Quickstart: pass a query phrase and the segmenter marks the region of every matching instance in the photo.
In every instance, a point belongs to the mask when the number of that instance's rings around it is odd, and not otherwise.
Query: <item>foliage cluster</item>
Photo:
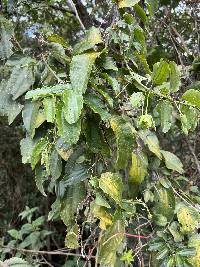
[[[73,2],[67,7],[60,1],[47,1],[37,8],[33,2],[11,1],[11,6],[5,1],[0,19],[0,69],[0,114],[7,117],[10,125],[21,113],[25,135],[20,144],[23,163],[29,163],[35,174],[35,182],[38,189],[44,197],[54,194],[55,198],[48,215],[48,220],[62,220],[66,228],[64,247],[73,251],[79,250],[86,264],[105,266],[192,266],[199,266],[200,237],[198,233],[200,202],[197,178],[192,182],[185,168],[184,157],[177,148],[178,144],[170,144],[175,138],[186,139],[196,130],[198,125],[200,105],[200,93],[198,81],[199,61],[198,49],[190,52],[190,43],[186,46],[184,40],[180,40],[182,47],[180,53],[173,37],[171,42],[177,56],[172,53],[167,55],[171,46],[164,40],[162,50],[151,42],[156,17],[169,2],[161,1],[118,0],[108,4],[112,15],[111,20],[101,22],[101,8],[94,19],[94,25],[85,31],[85,26],[90,22],[82,20]],[[7,244],[2,244],[2,259],[16,247],[16,257],[6,260],[7,266],[39,266],[40,255],[39,250],[45,246],[45,240],[52,232],[43,229],[44,216],[32,220],[32,213],[36,210],[27,208],[20,216],[27,217],[28,223],[23,225],[20,230],[11,229],[8,233],[13,239]],[[39,18],[40,8],[58,12],[73,10],[68,16],[71,24],[79,22],[82,28],[73,39],[72,43],[79,38],[72,47],[63,36],[63,27],[57,35],[55,29],[63,24],[62,15],[53,21],[54,27],[50,28],[46,26],[31,43],[32,48],[23,48],[28,42],[20,31],[22,25],[14,31],[13,22],[22,11],[28,9],[30,13],[23,19],[29,24],[33,19],[35,27],[41,27],[42,22]],[[23,248],[35,250],[37,256],[23,259]],[[200,166],[194,150],[189,144],[197,169],[200,175]],[[32,35],[30,26],[26,35]],[[180,3],[173,1],[174,8]],[[170,30],[175,32],[181,36],[175,28]],[[188,62],[184,59],[188,54]]]

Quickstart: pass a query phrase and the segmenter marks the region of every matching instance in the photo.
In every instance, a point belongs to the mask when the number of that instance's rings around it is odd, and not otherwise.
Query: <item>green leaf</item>
[[[147,23],[148,19],[148,18],[144,10],[139,4],[135,4],[134,7],[134,9],[137,14],[140,18],[141,20],[144,24]]]
[[[47,122],[49,122],[53,123],[55,118],[55,111],[56,99],[51,97],[47,97],[43,99],[43,101],[44,111]]]
[[[169,64],[170,72],[170,91],[172,92],[176,92],[179,90],[181,83],[180,77],[181,79],[181,74],[179,68],[175,62],[173,61],[172,60]]]
[[[63,108],[66,121],[70,124],[76,123],[80,117],[83,106],[83,96],[77,93],[73,90],[67,90],[63,95],[62,99],[63,99],[64,106]]]
[[[14,33],[13,26],[11,22],[3,17],[4,16],[0,15],[0,59],[4,60],[9,58],[13,53],[12,49],[13,47],[13,43],[12,45],[11,38],[13,37]]]
[[[144,105],[145,96],[144,95],[142,92],[136,92],[138,93],[133,93],[130,98],[130,102],[133,107],[133,108],[142,107],[140,106]]]
[[[118,69],[115,62],[112,57],[108,56],[104,59],[103,64],[103,68],[107,70],[119,71],[118,70]]]
[[[129,183],[138,184],[142,183],[147,173],[148,160],[147,156],[143,153],[134,153],[133,151],[132,156],[132,164],[129,173]]]
[[[70,79],[73,90],[80,94],[85,93],[89,79],[92,68],[93,65],[96,59],[100,54],[101,53],[93,52],[89,52],[91,53],[81,54],[82,55],[73,56],[72,60],[70,64]]]
[[[61,202],[61,212],[60,214],[61,218],[66,226],[69,227],[75,224],[75,215],[80,207],[81,207],[81,202],[84,200],[85,196],[85,186],[83,182],[82,182],[78,184],[73,186],[67,187],[64,197]]]
[[[194,256],[195,254],[195,249],[193,248],[184,248],[180,249],[177,253],[177,255],[184,257]]]
[[[122,182],[121,177],[116,173],[107,172],[102,174],[99,180],[99,186],[103,191],[105,193],[110,197],[118,204],[120,204],[122,200],[123,185]]]
[[[31,157],[33,149],[37,141],[37,140],[38,139],[34,140],[29,136],[26,136],[28,137],[22,139],[20,143],[20,146],[22,158],[22,163],[30,163],[31,161]]]
[[[134,260],[133,251],[131,250],[127,251],[129,252],[124,253],[124,255],[119,259],[122,261],[126,262],[127,264],[131,264]]]
[[[179,224],[177,224],[179,223],[175,221],[173,222],[172,222],[168,228],[173,237],[175,242],[181,242],[183,239],[183,235],[181,235],[180,229],[178,229]]]
[[[173,108],[172,104],[168,101],[163,101],[158,104],[157,108],[160,115],[160,119],[162,131],[163,133],[167,133],[170,129],[172,125],[173,119],[172,112],[173,114]]]
[[[162,159],[162,156],[159,144],[159,141],[157,137],[154,133],[149,130],[141,130],[140,132],[139,130],[139,135],[141,139],[142,139],[146,146],[147,145],[149,149],[152,153],[153,153],[160,159]]]
[[[190,89],[188,90],[183,94],[182,99],[185,100],[189,103],[195,106],[200,109],[200,92],[198,90]]]
[[[78,142],[80,133],[81,131],[81,120],[80,120],[73,124],[69,124],[66,120],[64,114],[64,112],[62,108],[62,105],[57,104],[56,109],[56,121],[58,129],[58,133],[60,137],[62,137],[65,142],[69,144],[75,144]]]
[[[22,114],[24,125],[26,129],[26,130],[31,136],[32,138],[35,134],[36,123],[38,112],[39,114],[39,109],[41,104],[38,102],[27,102],[23,110]]]
[[[83,181],[84,181],[89,178],[89,172],[87,168],[82,164],[76,164],[72,170],[71,169],[69,176],[68,174],[63,177],[62,182],[63,182],[65,186],[70,186],[78,184]]]
[[[21,231],[17,231],[16,229],[12,229],[8,231],[7,231],[9,235],[13,238],[17,240],[20,239],[22,239]]]
[[[5,261],[4,260],[4,265],[8,267],[34,267],[31,265],[26,261],[20,258],[16,257],[13,257],[9,259]]]
[[[153,68],[152,79],[153,83],[157,85],[160,85],[167,80],[169,73],[169,66],[167,62],[163,60],[161,60],[161,61],[155,64],[154,64]]]
[[[178,157],[174,154],[168,151],[161,150],[161,152],[164,158],[165,162],[167,168],[172,170],[175,171],[179,172],[181,174],[184,172],[183,167],[183,165]]]
[[[93,153],[97,153],[101,152],[104,155],[110,155],[110,150],[108,144],[107,144],[103,134],[103,132],[99,124],[100,124],[100,121],[94,117],[89,117],[84,123],[84,133],[86,138],[86,142],[89,148]]]
[[[16,63],[12,69],[12,71],[10,77],[7,82],[6,89],[12,96],[12,99],[15,100],[29,90],[29,88],[33,85],[35,81],[34,72],[34,65],[37,63],[32,58],[28,57],[27,58],[23,58]],[[8,61],[10,62],[6,64],[8,65],[11,64],[12,66],[12,62]]]
[[[33,149],[31,159],[31,165],[32,169],[34,169],[39,160],[40,160],[42,152],[45,150],[48,144],[48,140],[45,138],[41,138],[38,143],[37,143]]]
[[[59,84],[54,86],[48,87],[47,86],[40,88],[38,88],[34,90],[28,91],[25,96],[25,99],[29,99],[38,100],[40,98],[51,97],[58,96],[62,96],[65,91],[73,89],[72,88],[70,84]]]
[[[64,47],[60,44],[55,42],[51,42],[50,45],[50,55],[54,58],[59,62],[63,64],[64,65],[69,62],[69,58],[68,57],[65,53],[65,51]]]
[[[60,177],[62,170],[62,160],[56,149],[55,149],[51,152],[50,159],[50,167],[49,165],[51,175],[54,182],[56,180]]]
[[[151,128],[155,128],[155,123],[152,116],[149,114],[145,114],[140,116],[138,124],[140,128],[146,129]]]
[[[8,121],[10,125],[19,114],[24,106],[19,103],[16,103],[18,102],[12,100],[11,96],[7,90],[6,89],[6,81],[4,80],[2,80],[0,84],[0,96],[1,94],[0,101],[0,116],[8,116]]]
[[[122,169],[126,167],[128,163],[128,161],[131,157],[131,153],[134,145],[135,143],[135,130],[133,126],[127,121],[121,117],[119,116],[112,116],[110,120],[111,127],[116,137],[117,145],[117,156],[116,165],[118,169]]]
[[[118,5],[119,8],[130,7],[131,7],[138,3],[140,0],[119,0]]]
[[[100,240],[99,248],[98,259],[97,260],[101,267],[102,266],[116,266],[116,261],[117,259],[116,254],[122,243],[124,238],[124,234],[123,234],[125,230],[124,228],[124,224],[121,220],[117,220],[111,225],[103,235]]]
[[[164,186],[158,186],[156,191],[155,192],[155,208],[156,214],[160,214],[166,217],[169,222],[173,217],[174,215],[175,203],[175,199],[174,194],[171,188],[168,189],[163,187]]]
[[[74,54],[80,54],[86,51],[87,50],[94,48],[94,46],[103,42],[101,35],[100,29],[99,28],[91,27],[86,33],[86,34],[83,40],[77,44],[75,45],[74,50],[73,49]]]
[[[95,113],[99,114],[101,118],[103,121],[107,121],[110,117],[111,116],[107,110],[106,111],[105,106],[103,102],[101,102],[100,98],[96,95],[90,94],[88,94],[84,96],[84,103],[91,108],[94,112]]]
[[[47,176],[46,172],[41,165],[37,165],[39,166],[36,166],[35,171],[35,182],[38,189],[41,193],[43,196],[47,196],[44,190],[43,183],[47,180]]]

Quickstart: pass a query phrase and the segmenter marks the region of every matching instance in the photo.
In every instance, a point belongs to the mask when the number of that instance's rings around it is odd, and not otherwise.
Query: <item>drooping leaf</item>
[[[163,60],[161,60],[161,61],[155,64],[154,64],[153,68],[152,79],[153,83],[157,85],[160,85],[167,80],[169,73],[169,66],[167,62]]]
[[[45,138],[41,138],[34,147],[32,151],[31,161],[31,165],[32,169],[34,169],[39,160],[40,160],[42,152],[45,150],[48,144],[48,140]]]
[[[173,119],[172,112],[173,114],[173,108],[172,104],[168,101],[163,101],[158,104],[157,108],[160,115],[161,128],[163,133],[167,133],[170,129],[172,125]]]
[[[192,105],[193,105],[200,109],[200,92],[198,90],[190,89],[188,90],[183,94],[182,99],[185,100]]]
[[[102,174],[99,180],[99,187],[110,197],[118,204],[120,204],[122,200],[123,185],[122,182],[121,177],[116,173],[107,172]]]
[[[118,5],[119,8],[130,7],[131,7],[138,3],[140,0],[119,0]]]
[[[90,49],[94,48],[95,45],[103,42],[99,28],[91,27],[86,33],[86,34],[82,41],[76,44],[73,51],[75,55],[76,54],[80,54]]]
[[[41,193],[42,195],[47,196],[44,190],[43,184],[47,178],[46,173],[46,172],[41,165],[37,165],[39,166],[36,166],[35,171],[35,182],[38,189]]]
[[[134,7],[134,9],[137,14],[140,18],[141,20],[144,24],[147,23],[148,19],[148,18],[145,11],[144,10],[139,4],[135,4]]]
[[[181,74],[179,68],[175,62],[173,61],[172,60],[169,64],[170,72],[170,91],[172,92],[176,92],[178,91],[181,84],[181,82],[180,78]]]
[[[133,151],[132,156],[132,164],[129,173],[129,183],[138,184],[142,183],[147,173],[148,160],[146,155],[143,153],[134,153]]]
[[[53,180],[55,181],[56,180],[60,177],[62,170],[62,160],[56,149],[55,149],[51,152],[50,159],[50,167],[49,165],[51,175]]]
[[[143,141],[148,147],[150,151],[156,155],[159,159],[162,159],[162,156],[159,144],[159,141],[157,137],[154,133],[149,130],[142,130],[138,132],[140,137]]]
[[[92,212],[93,216],[99,219],[100,220],[100,224],[99,227],[104,230],[109,226],[112,224],[112,217],[109,213],[105,207],[97,205],[98,204],[93,203],[93,205],[91,205]]]
[[[108,155],[110,154],[110,150],[108,144],[107,144],[102,131],[99,124],[100,124],[100,121],[94,117],[89,117],[84,123],[84,133],[86,138],[86,142],[90,150],[95,153],[101,152],[104,155]]]
[[[22,158],[22,163],[30,163],[31,161],[31,157],[33,149],[37,141],[37,138],[35,141],[35,139],[33,140],[30,136],[26,136],[28,137],[22,139],[20,143],[20,146]]]
[[[44,111],[47,122],[49,122],[53,123],[55,118],[55,111],[56,99],[51,97],[51,98],[49,97],[47,97],[43,99],[43,101]]]
[[[30,135],[32,138],[35,134],[36,122],[37,116],[39,112],[40,104],[41,106],[40,102],[27,102],[23,110],[22,114],[24,125],[26,129],[26,130]]]
[[[98,262],[100,265],[101,266],[110,266],[114,267],[116,263],[116,254],[119,248],[123,241],[124,237],[124,225],[123,221],[117,220],[111,225],[103,235],[100,241],[99,247]]]
[[[156,214],[160,214],[165,217],[166,217],[169,222],[173,217],[174,215],[175,203],[175,199],[174,194],[171,188],[164,188],[163,186],[159,186],[156,188],[155,195],[155,210]]]
[[[56,121],[58,129],[58,133],[60,137],[62,137],[65,142],[69,144],[74,144],[78,142],[80,133],[81,131],[81,120],[80,120],[73,124],[69,124],[66,120],[64,114],[64,110],[63,112],[62,105],[57,104],[56,109]]]
[[[10,125],[19,114],[22,111],[23,105],[12,100],[12,98],[8,91],[6,89],[6,81],[4,80],[2,80],[0,84],[0,96],[1,94],[0,101],[0,115],[3,116],[8,116],[8,121]]]
[[[129,122],[122,118],[118,116],[112,116],[110,120],[111,127],[115,134],[117,143],[117,157],[116,164],[117,168],[121,169],[126,167],[128,163],[128,161],[131,157],[131,153],[134,145],[135,139],[135,130],[134,128]]]
[[[107,110],[106,110],[105,106],[102,101],[101,101],[97,95],[89,94],[88,94],[84,96],[84,103],[90,107],[95,113],[99,114],[101,118],[103,121],[107,121],[110,117],[111,116]]]
[[[64,197],[61,202],[61,211],[60,216],[64,223],[67,227],[71,227],[75,222],[75,215],[80,207],[81,206],[81,202],[84,200],[85,196],[85,186],[83,182],[73,186],[67,187],[66,190]]]
[[[86,167],[82,164],[76,164],[72,170],[71,169],[70,174],[65,175],[62,180],[65,186],[73,186],[80,183],[80,182],[85,181],[88,177],[89,179],[89,172]]]
[[[13,45],[11,41],[12,36],[14,35],[13,27],[12,23],[1,15],[0,16],[0,59],[3,60],[7,59],[12,55],[13,51],[12,52]]]
[[[10,76],[7,82],[6,87],[7,92],[9,92],[12,96],[13,100],[15,100],[20,96],[29,90],[30,88],[34,83],[35,79],[34,74],[34,68],[35,62],[36,61],[31,58],[27,57],[26,59],[25,57],[20,60],[19,60],[18,64],[15,64],[13,68]],[[11,64],[12,66],[12,62],[8,61],[10,62],[7,62],[7,65]]]
[[[70,64],[70,79],[73,90],[80,94],[85,93],[92,68],[93,65],[96,59],[100,54],[101,53],[93,52],[89,52],[91,53],[81,54],[82,55],[73,56],[72,60]]]
[[[65,247],[72,249],[77,249],[79,247],[78,238],[78,233],[79,229],[77,224],[76,224],[69,229],[65,238]]]
[[[161,152],[164,158],[165,162],[167,168],[172,170],[175,171],[179,172],[180,174],[184,172],[183,167],[183,165],[178,157],[174,154],[168,151],[161,150]]]
[[[64,103],[63,111],[64,109],[64,114],[66,121],[70,124],[76,123],[79,119],[83,106],[83,96],[77,93],[76,91],[72,90],[66,90],[62,98]]]
[[[69,84],[60,84],[50,87],[45,86],[45,87],[35,89],[35,90],[28,91],[25,96],[25,99],[29,99],[38,100],[39,98],[50,97],[58,96],[62,96],[65,91],[70,90],[71,90],[71,85]]]

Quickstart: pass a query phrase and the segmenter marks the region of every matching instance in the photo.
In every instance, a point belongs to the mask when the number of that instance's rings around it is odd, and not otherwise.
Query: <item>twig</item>
[[[198,159],[193,148],[187,140],[186,140],[188,147],[194,159],[197,169],[197,170],[200,175],[200,164]]]
[[[74,0],[68,0],[68,1],[73,9],[74,13],[75,13],[76,17],[78,20],[83,30],[85,31],[86,29],[82,21],[81,20],[75,5],[73,1]]]
[[[73,253],[69,252],[55,251],[41,251],[35,250],[21,249],[13,247],[6,246],[2,246],[2,248],[6,248],[11,250],[15,250],[20,252],[23,253],[28,253],[44,255],[54,255],[71,256],[80,257],[84,258],[85,257],[81,254]],[[95,256],[90,256],[90,258],[95,258]],[[88,257],[88,255],[85,256]]]

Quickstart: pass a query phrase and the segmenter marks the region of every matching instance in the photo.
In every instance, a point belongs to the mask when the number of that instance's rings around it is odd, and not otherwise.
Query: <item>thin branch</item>
[[[200,175],[200,163],[195,153],[195,151],[189,142],[186,140],[188,147],[194,159],[197,169],[197,170]]]
[[[76,17],[78,20],[80,24],[80,25],[85,32],[86,29],[81,19],[80,18],[80,17],[76,8],[76,6],[73,1],[74,0],[69,0],[67,1],[71,4],[70,5],[72,8],[76,16]]]
[[[22,253],[28,253],[44,255],[56,255],[69,256],[80,257],[84,258],[84,255],[75,253],[68,252],[56,251],[41,251],[35,250],[21,249],[13,247],[6,246],[2,246],[2,248],[6,248],[14,251],[18,251]],[[95,258],[95,256],[87,255],[86,256],[86,257]],[[3,265],[2,267],[4,267]]]

